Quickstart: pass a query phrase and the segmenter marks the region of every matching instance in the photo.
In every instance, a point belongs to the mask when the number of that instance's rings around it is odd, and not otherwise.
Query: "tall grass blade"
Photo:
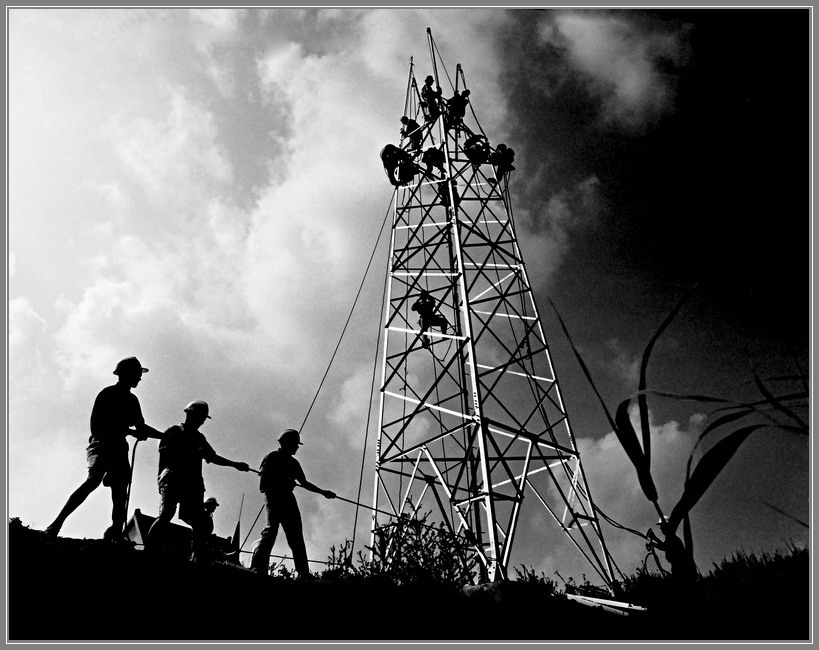
[[[697,288],[696,284],[689,292],[685,294],[671,310],[647,344],[642,357],[639,376],[638,397],[638,406],[640,417],[640,423],[642,432],[643,450],[647,470],[650,471],[651,461],[651,440],[647,400],[644,392],[647,385],[647,367],[651,353],[657,340],[670,323],[676,316],[686,301]]]
[[[590,373],[575,344],[562,318],[553,302],[549,298],[549,302],[553,309],[582,370],[599,401],[612,428],[616,431],[617,428],[615,422],[610,413],[592,378]]]
[[[669,521],[672,530],[676,530],[682,519],[698,501],[742,444],[753,431],[768,425],[760,424],[755,424],[738,429],[713,446],[702,458],[686,483],[682,497],[672,511]]]
[[[635,467],[640,485],[648,500],[655,504],[658,500],[658,494],[645,457],[640,445],[639,440],[629,418],[628,411],[630,400],[626,400],[618,406],[616,414],[616,426],[614,430],[626,453]]]
[[[763,500],[762,503],[769,508],[789,519],[799,524],[804,527],[809,529],[809,524],[803,521],[772,504],[768,502]]]

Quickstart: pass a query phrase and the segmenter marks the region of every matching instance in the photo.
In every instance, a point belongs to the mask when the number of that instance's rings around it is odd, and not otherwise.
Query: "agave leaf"
[[[692,451],[696,448],[707,435],[716,429],[729,423],[753,413],[753,409],[743,409],[719,417],[708,424],[698,438]]]
[[[616,431],[617,427],[606,405],[595,384],[587,367],[575,345],[573,340],[562,318],[553,302],[549,298],[549,301],[557,317],[575,355],[588,381],[599,401],[611,426]]]
[[[696,284],[689,292],[685,294],[671,310],[647,344],[643,354],[640,366],[638,404],[643,445],[643,453],[645,457],[646,469],[650,471],[651,459],[651,449],[650,430],[647,400],[644,392],[647,384],[646,378],[648,361],[655,345],[660,336],[680,310],[685,302],[697,288]]]
[[[689,513],[686,513],[683,518],[683,540],[686,554],[688,555],[689,561],[693,562],[694,551],[693,546],[693,540]]]
[[[752,432],[767,425],[763,424],[754,424],[736,430],[714,445],[702,458],[686,483],[682,496],[672,511],[669,521],[672,530],[676,530],[681,520],[698,501],[732,457],[739,447]],[[687,473],[690,468],[691,457],[688,458]]]
[[[635,467],[640,485],[648,500],[654,503],[658,502],[658,495],[646,459],[640,446],[638,438],[629,418],[628,409],[631,401],[627,399],[619,405],[616,414],[616,426],[614,430],[621,444]]]
[[[755,383],[763,397],[778,410],[794,421],[807,432],[808,430],[808,425],[792,411],[779,401],[768,389],[760,377],[752,360],[749,355],[749,360]]]

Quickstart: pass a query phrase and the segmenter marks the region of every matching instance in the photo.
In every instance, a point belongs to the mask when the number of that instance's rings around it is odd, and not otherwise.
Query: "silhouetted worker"
[[[434,78],[430,75],[425,78],[425,83],[421,90],[421,95],[422,101],[426,108],[425,115],[427,121],[433,121],[437,119],[440,114],[440,109],[438,101],[442,94],[442,90],[439,86],[435,91],[432,86],[434,82]]]
[[[464,142],[464,151],[467,157],[473,165],[477,166],[486,162],[490,154],[490,148],[485,136],[481,134],[474,134]]]
[[[495,150],[489,157],[489,162],[495,165],[497,183],[500,183],[506,175],[515,169],[513,165],[515,154],[514,150],[510,148],[509,149],[506,144],[500,143]]]
[[[434,179],[436,178],[432,171],[433,167],[439,170],[442,178],[444,175],[444,169],[445,155],[442,149],[431,147],[425,150],[421,158],[421,162],[425,165],[425,171],[426,175]]]
[[[417,151],[421,149],[423,138],[422,129],[414,119],[409,118],[406,116],[402,116],[400,121],[404,125],[400,132],[400,136],[409,138],[411,151]]]
[[[468,102],[470,91],[466,88],[463,92],[455,91],[453,97],[448,100],[448,113],[447,128],[454,126],[459,126],[463,124],[463,120]]]
[[[664,539],[661,541],[651,528],[647,533],[650,544],[664,552],[665,557],[671,568],[672,577],[677,583],[689,584],[697,578],[697,570],[692,558],[686,549],[684,544],[665,520],[660,520],[658,524]]]
[[[212,519],[216,509],[220,504],[214,497],[210,497],[203,502],[203,507],[207,515]]]
[[[292,552],[295,568],[299,576],[307,579],[310,575],[300,513],[293,491],[297,483],[309,491],[320,494],[329,499],[335,498],[335,493],[318,487],[307,480],[300,464],[294,457],[301,443],[299,432],[294,429],[287,429],[278,436],[279,448],[267,454],[262,461],[260,469],[260,491],[264,493],[267,519],[267,523],[253,552],[251,563],[251,570],[267,575],[269,568],[269,561],[280,524],[283,529],[289,546]]]
[[[402,149],[392,144],[387,144],[381,151],[380,156],[386,172],[391,184],[396,187],[408,184],[413,179],[416,168],[409,153]]]
[[[159,447],[158,485],[160,497],[159,512],[147,535],[146,547],[154,551],[160,544],[179,506],[179,518],[191,526],[192,532],[192,546],[191,561],[207,560],[207,542],[213,530],[213,521],[203,502],[205,488],[202,473],[202,460],[216,465],[232,467],[240,471],[249,471],[248,463],[232,461],[217,454],[199,429],[210,416],[208,404],[203,401],[192,401],[184,408],[185,418],[183,424],[170,426],[163,434]]]
[[[418,323],[421,329],[422,339],[422,346],[426,349],[430,344],[429,337],[424,334],[430,327],[439,327],[444,335],[446,334],[449,326],[446,317],[439,313],[436,308],[436,303],[427,290],[421,290],[419,297],[411,307],[412,311],[418,312],[420,317]]]
[[[68,516],[101,484],[110,487],[112,500],[112,524],[105,532],[103,538],[109,541],[122,541],[126,515],[127,493],[131,472],[128,456],[129,446],[125,436],[131,435],[140,440],[161,436],[160,432],[145,424],[138,398],[130,391],[141,382],[143,373],[148,372],[134,356],[118,361],[114,371],[118,378],[117,383],[102,390],[95,399],[90,420],[91,433],[87,450],[88,475],[84,482],[72,493],[56,518],[46,529],[46,535],[56,538]]]

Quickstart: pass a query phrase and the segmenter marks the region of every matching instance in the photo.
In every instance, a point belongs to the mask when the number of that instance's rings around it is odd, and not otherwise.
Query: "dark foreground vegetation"
[[[11,641],[36,640],[44,641],[279,640],[620,640],[624,639],[669,640],[803,640],[809,638],[809,551],[795,548],[771,555],[739,554],[722,562],[684,594],[662,575],[639,573],[624,583],[624,599],[647,606],[647,612],[625,616],[571,601],[548,577],[523,569],[516,580],[501,584],[462,589],[451,580],[439,580],[421,570],[398,577],[372,571],[331,569],[311,583],[282,576],[260,576],[230,564],[195,565],[179,560],[162,560],[129,548],[116,547],[98,540],[49,539],[13,518],[8,527],[8,634]]]

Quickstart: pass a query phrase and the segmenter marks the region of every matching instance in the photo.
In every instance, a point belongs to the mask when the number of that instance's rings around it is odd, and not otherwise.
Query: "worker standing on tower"
[[[278,436],[279,448],[267,454],[262,461],[260,469],[260,491],[264,493],[267,519],[267,524],[261,534],[261,538],[255,546],[251,562],[251,569],[256,572],[266,574],[269,570],[269,559],[280,525],[284,530],[287,541],[292,553],[296,571],[302,579],[310,576],[301,518],[298,506],[293,490],[297,484],[309,491],[321,494],[326,498],[331,499],[337,497],[334,492],[320,488],[307,480],[299,462],[294,457],[302,443],[298,431],[294,429],[287,429]]]
[[[400,121],[404,125],[400,132],[400,136],[409,138],[410,144],[410,153],[412,153],[420,151],[422,145],[423,135],[421,128],[416,121],[406,116],[402,116]]]
[[[192,527],[192,546],[191,561],[202,561],[207,559],[207,542],[213,530],[212,516],[207,512],[203,502],[205,488],[202,473],[202,460],[217,465],[231,467],[244,472],[249,471],[248,463],[232,461],[217,454],[199,429],[210,416],[208,404],[203,401],[192,401],[185,408],[185,421],[181,424],[172,426],[165,431],[159,446],[158,486],[160,497],[159,512],[147,535],[146,548],[155,549],[161,542],[179,505],[179,517]]]
[[[159,438],[162,434],[145,423],[137,396],[130,391],[137,386],[148,369],[143,367],[136,357],[129,357],[118,362],[113,373],[118,377],[117,383],[104,389],[97,395],[92,409],[90,425],[91,433],[87,450],[88,472],[86,480],[72,493],[56,518],[46,529],[46,535],[56,538],[67,517],[101,484],[110,487],[112,500],[112,524],[104,533],[104,540],[117,542],[123,540],[123,530],[126,520],[127,491],[132,469],[129,464],[127,435],[132,435],[139,441],[152,437]]]
[[[444,335],[446,334],[449,326],[448,319],[437,311],[435,301],[427,290],[422,289],[418,298],[412,306],[411,310],[419,313],[419,324],[421,328],[422,342],[422,346],[426,349],[430,344],[429,337],[424,334],[430,327],[439,327]]]
[[[426,77],[424,86],[422,87],[421,94],[422,101],[426,106],[426,120],[432,122],[436,120],[440,114],[440,108],[438,102],[443,92],[439,86],[435,91],[432,86],[434,82],[434,78],[430,75]]]
[[[495,166],[496,175],[498,184],[500,184],[504,177],[515,169],[513,163],[515,156],[515,152],[505,144],[501,143],[497,147],[495,151],[490,154],[489,158],[489,162]]]
[[[444,169],[445,155],[441,148],[433,147],[429,147],[424,152],[421,158],[421,163],[425,164],[425,171],[426,175],[434,179],[436,178],[432,172],[433,167],[439,170],[442,178],[445,176]]]
[[[447,101],[447,123],[446,128],[458,127],[463,125],[463,120],[469,99],[470,91],[466,89],[461,92],[455,91],[453,97]]]

